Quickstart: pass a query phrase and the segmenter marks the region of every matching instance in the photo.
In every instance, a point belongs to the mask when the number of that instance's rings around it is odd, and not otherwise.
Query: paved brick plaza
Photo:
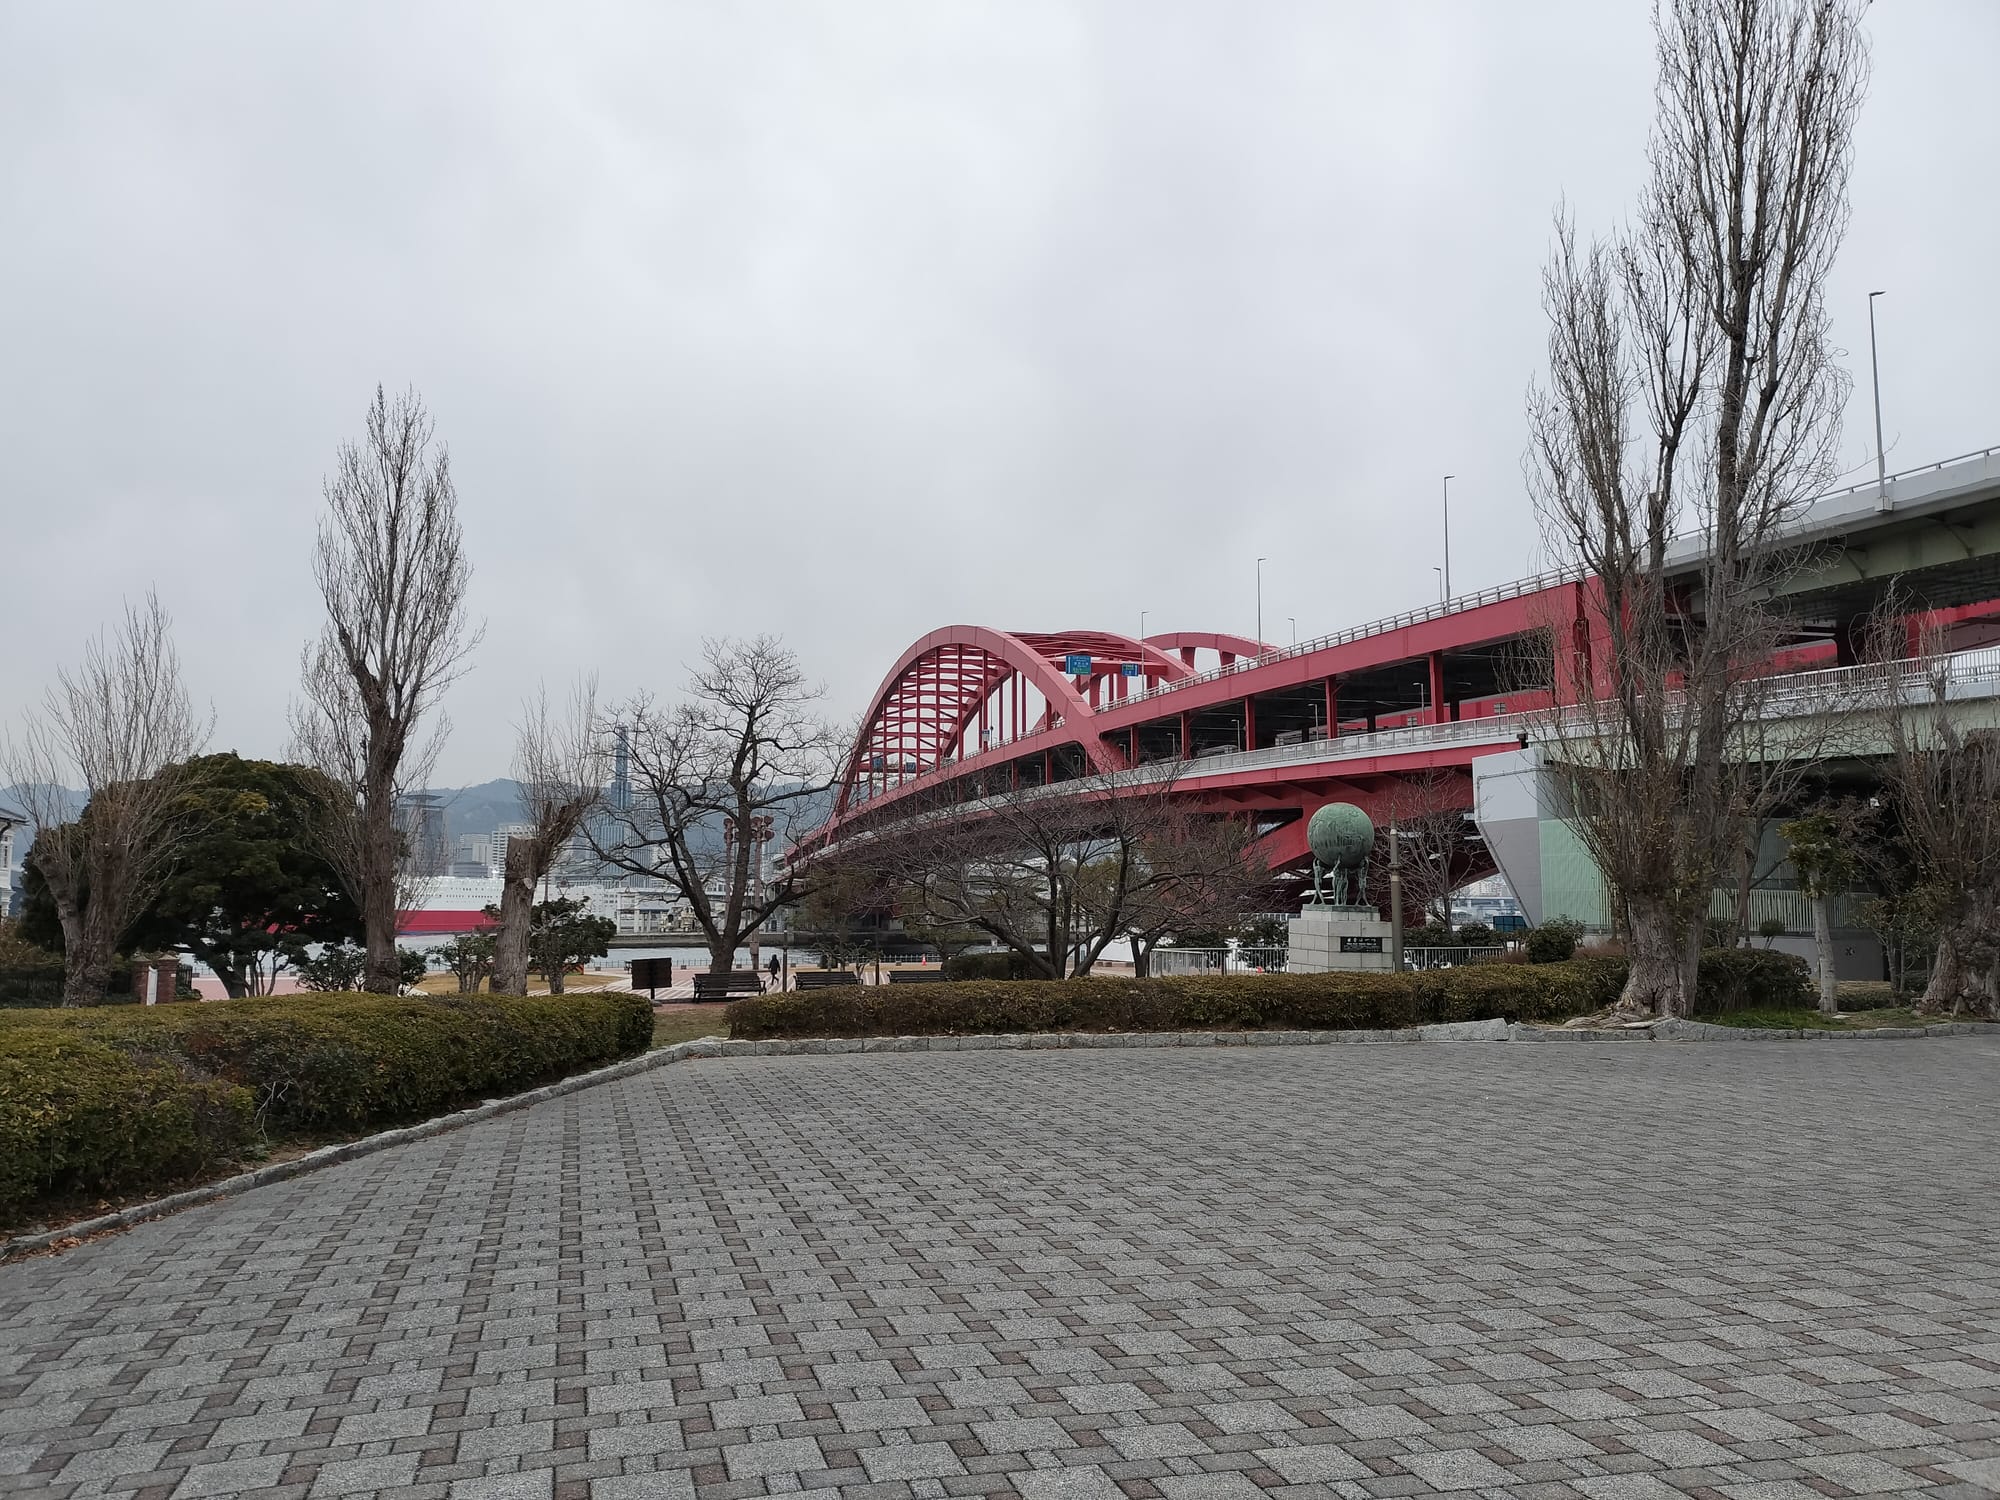
[[[1351,1046],[758,1058],[683,1063],[0,1272],[0,1492],[45,1495],[735,1496],[817,1490],[853,1496],[1400,1495],[1452,1491],[1526,1497],[1981,1495],[2000,1488],[2000,1045],[1972,1039],[1900,1043]]]

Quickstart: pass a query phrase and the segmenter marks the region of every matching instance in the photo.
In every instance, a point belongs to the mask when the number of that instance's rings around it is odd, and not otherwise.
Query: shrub
[[[356,993],[365,973],[366,949],[351,943],[324,945],[317,954],[297,964],[296,972],[302,986],[309,990],[332,993]],[[414,985],[428,973],[428,957],[422,951],[399,948],[400,982],[404,987]]]
[[[1544,964],[1568,961],[1573,957],[1582,935],[1582,925],[1570,917],[1555,917],[1528,932],[1526,939],[1526,948],[1530,962],[1534,964]]]
[[[728,1011],[733,1038],[1229,1029],[1390,1029],[1433,1022],[1483,1019],[1560,1020],[1610,1004],[1624,980],[1624,965],[1589,960],[1541,968],[1484,964],[1418,973],[1355,972],[1317,975],[1239,975],[1133,979],[975,981],[916,987],[857,987],[763,996],[735,1002]]]
[[[1010,952],[962,953],[946,959],[940,968],[949,981],[969,980],[1018,981],[1026,977],[1026,958],[1019,953]]]
[[[125,1051],[67,1028],[21,1027],[0,1033],[0,1223],[9,1222],[38,1200],[53,1196],[162,1187],[229,1158],[242,1148],[252,1132],[254,1100],[251,1090],[225,1081],[195,1077],[170,1061]]]
[[[510,1093],[646,1050],[652,1038],[652,1009],[640,995],[607,992],[564,997],[393,997],[351,994],[316,994],[161,1007],[0,1013],[0,1196],[31,1197],[80,1187],[158,1187],[224,1157],[241,1144],[254,1112],[266,1130],[278,1134],[346,1133],[423,1118],[493,1095]]]
[[[1768,1009],[1817,1008],[1817,991],[1805,958],[1773,949],[1730,947],[1704,950],[1700,956],[1694,1005],[1697,1012],[1720,1012],[1748,1008]]]
[[[1459,925],[1454,934],[1454,940],[1458,945],[1474,947],[1494,946],[1500,941],[1494,929],[1487,923],[1475,921]]]

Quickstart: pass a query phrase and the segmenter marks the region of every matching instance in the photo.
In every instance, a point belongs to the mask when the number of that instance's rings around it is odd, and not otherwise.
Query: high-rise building
[[[487,858],[490,874],[497,876],[504,874],[507,843],[512,836],[528,837],[534,833],[533,825],[525,823],[511,823],[500,826],[487,836],[489,843]]]
[[[0,805],[0,918],[14,915],[19,874],[16,857],[16,829],[26,826],[24,818]]]
[[[458,840],[456,853],[452,861],[450,874],[456,877],[472,879],[487,879],[493,872],[489,865],[490,836],[481,834],[464,834]]]
[[[449,851],[445,807],[435,793],[408,793],[398,804],[396,822],[405,839],[410,872],[419,877],[443,876],[448,873]]]

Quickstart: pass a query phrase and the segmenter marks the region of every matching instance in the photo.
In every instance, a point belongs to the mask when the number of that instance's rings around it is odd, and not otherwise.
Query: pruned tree
[[[628,805],[610,808],[589,832],[598,857],[618,870],[664,881],[687,904],[709,947],[711,973],[725,973],[734,966],[736,951],[773,913],[796,902],[809,888],[810,861],[797,857],[766,881],[763,854],[795,844],[822,819],[838,773],[842,736],[818,710],[825,690],[808,681],[795,655],[773,636],[746,641],[709,640],[680,702],[667,706],[641,694],[618,713],[626,739],[631,793]]]
[[[176,815],[186,779],[175,771],[201,749],[212,723],[195,710],[184,686],[168,614],[150,591],[142,605],[127,605],[121,624],[87,642],[80,666],[60,670],[39,711],[0,746],[0,760],[14,797],[37,833],[32,858],[55,906],[64,941],[63,1004],[71,1006],[101,1002],[113,963],[128,931],[155,897],[187,827]],[[70,822],[66,786],[80,788],[88,798],[82,814]]]
[[[1862,830],[1855,809],[1839,804],[1827,804],[1783,824],[1781,830],[1801,893],[1812,907],[1820,1012],[1831,1015],[1839,1009],[1832,926],[1832,902],[1849,892],[1861,873]]]
[[[1189,808],[1173,795],[1172,777],[1134,785],[1112,773],[1063,783],[1060,789],[1027,788],[984,800],[973,812],[946,805],[916,812],[878,835],[869,855],[898,892],[898,909],[932,925],[975,929],[1022,957],[1031,974],[1050,978],[1087,975],[1111,942],[1130,937],[1139,966],[1163,934],[1203,923],[1229,929],[1242,915],[1256,881],[1245,858],[1246,832]]]
[[[302,655],[303,697],[291,716],[296,757],[321,770],[335,789],[316,819],[318,839],[362,912],[367,955],[363,984],[370,992],[395,993],[402,973],[395,942],[398,909],[408,902],[411,872],[395,817],[403,796],[426,783],[450,725],[438,706],[483,633],[468,620],[465,601],[469,576],[447,448],[434,438],[434,423],[413,389],[389,403],[378,385],[361,444],[343,443],[323,488],[325,503],[315,555],[315,574],[328,616],[321,635]]]
[[[552,712],[545,688],[525,703],[517,734],[513,773],[519,788],[530,832],[510,837],[506,847],[491,982],[495,993],[526,994],[534,888],[545,877],[603,798],[609,759],[602,726],[598,723],[595,677],[580,680],[572,689],[566,712]]]
[[[1889,815],[1896,826],[1909,887],[1892,893],[1899,905],[1937,935],[1929,981],[1917,1005],[1924,1011],[1957,1013],[1969,1007],[1981,1013],[2000,1014],[2000,732],[1984,726],[1958,694],[1958,668],[1933,637],[1907,660],[1885,645],[1871,652],[1888,752],[1882,775]]]
[[[1660,0],[1655,17],[1658,70],[1650,181],[1629,230],[1583,247],[1561,216],[1543,295],[1550,322],[1547,382],[1531,392],[1529,473],[1550,549],[1586,574],[1583,629],[1565,640],[1556,675],[1560,704],[1541,725],[1576,828],[1623,913],[1630,967],[1623,1003],[1640,1011],[1686,1015],[1712,893],[1745,824],[1744,780],[1725,770],[1770,683],[1766,667],[1780,630],[1768,599],[1788,561],[1785,532],[1831,477],[1839,414],[1849,385],[1829,345],[1823,289],[1845,226],[1851,139],[1867,73],[1856,0]],[[1669,554],[1687,526],[1700,530],[1701,556],[1690,564]]]

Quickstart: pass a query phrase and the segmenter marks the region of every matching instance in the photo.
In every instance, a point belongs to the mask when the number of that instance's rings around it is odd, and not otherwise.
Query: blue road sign
[[[1142,666],[1139,662],[1122,664],[1122,675],[1126,677],[1138,677],[1142,675]]]
[[[1087,654],[1068,654],[1065,658],[1065,671],[1068,676],[1089,676],[1092,672],[1092,658]]]

